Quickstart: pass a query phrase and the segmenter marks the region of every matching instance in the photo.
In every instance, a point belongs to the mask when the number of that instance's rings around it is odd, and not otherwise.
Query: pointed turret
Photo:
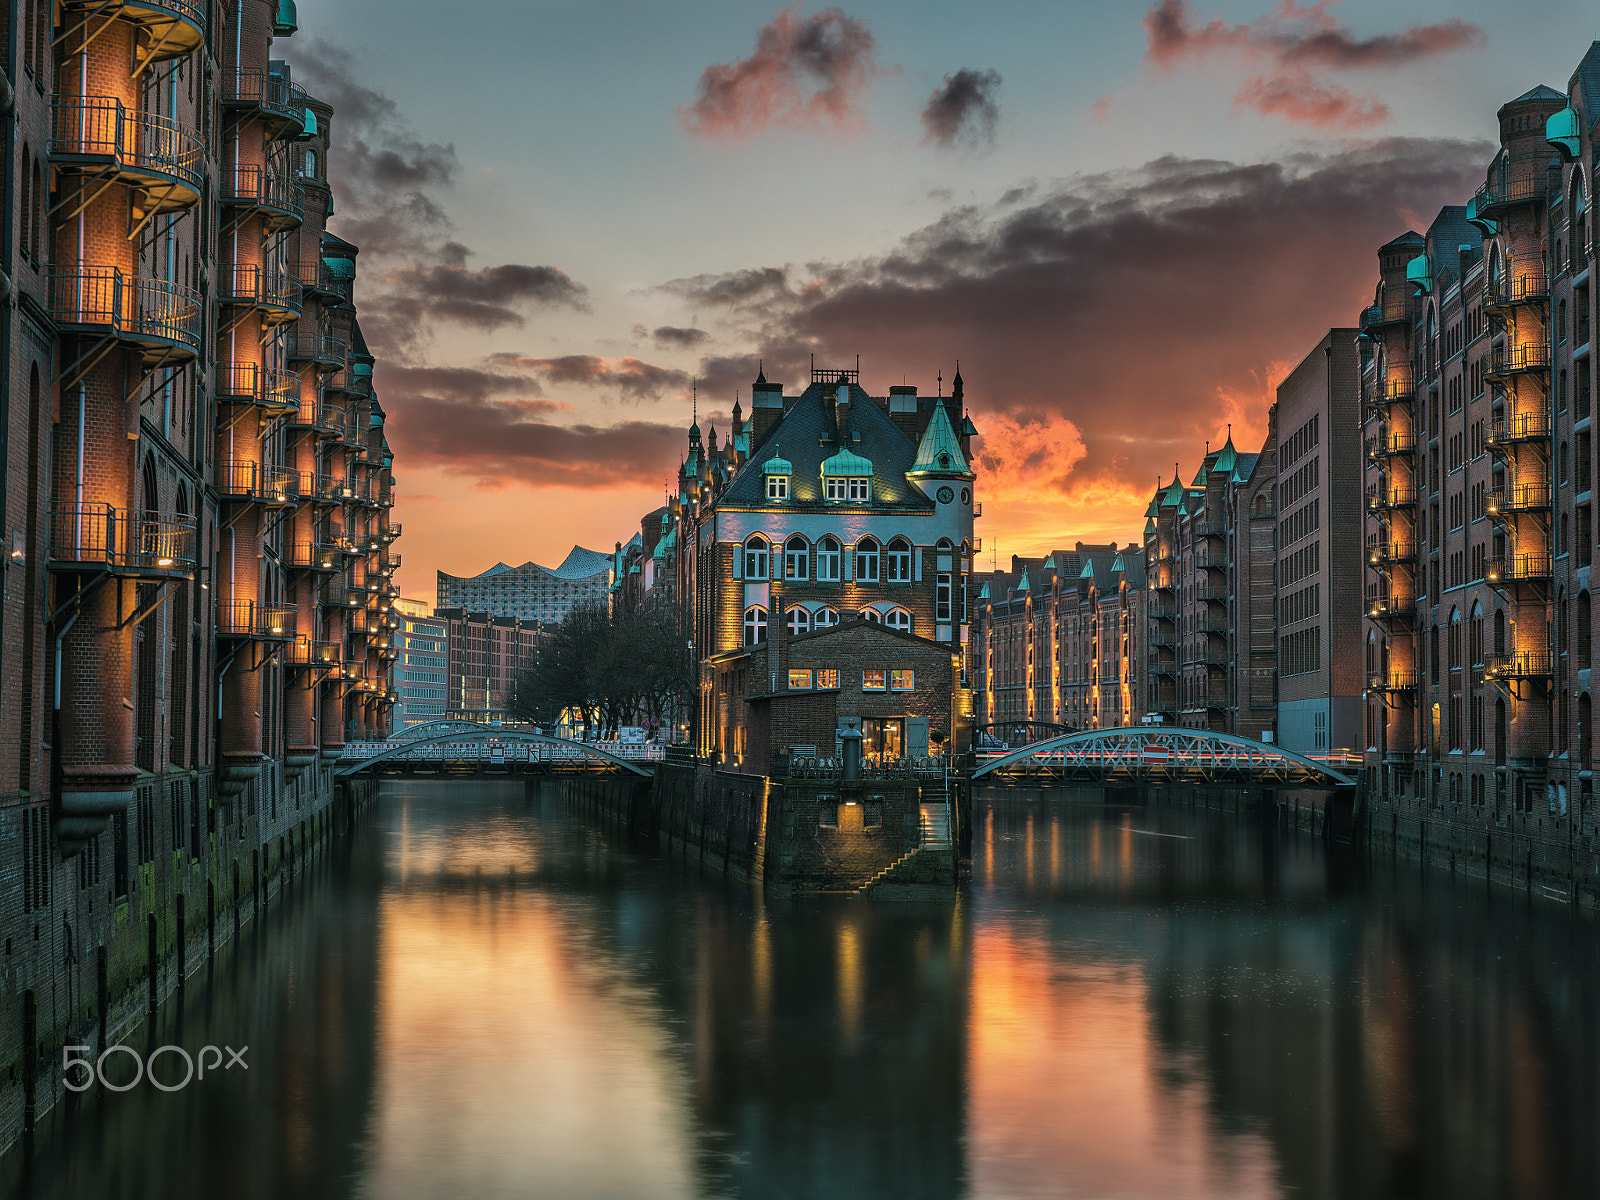
[[[929,477],[952,477],[971,481],[974,477],[944,405],[935,405],[917,451],[915,463],[907,473],[908,478]]]

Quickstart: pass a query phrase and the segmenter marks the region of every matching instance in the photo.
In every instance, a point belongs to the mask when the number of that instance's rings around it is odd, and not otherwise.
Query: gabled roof
[[[1019,592],[1027,592],[1031,590],[1027,568],[1024,566],[1020,580],[1016,586],[1015,590]]]
[[[912,475],[929,474],[954,475],[969,479],[975,478],[968,466],[944,404],[936,403],[917,450],[915,462],[908,474]]]
[[[853,439],[844,448],[839,445],[833,404],[825,402],[823,384],[812,384],[788,405],[780,421],[755,448],[716,503],[720,506],[766,507],[764,464],[777,455],[780,443],[794,469],[789,505],[823,502],[822,463],[843,454],[850,456],[833,464],[872,475],[872,503],[874,508],[895,507],[929,510],[934,503],[907,482],[906,475],[915,461],[917,446],[859,386],[847,383],[851,397],[849,427]]]
[[[1576,92],[1582,107],[1582,119],[1592,128],[1600,118],[1600,39],[1591,44],[1573,74],[1569,87]]]
[[[1184,502],[1185,492],[1178,478],[1175,477],[1171,485],[1166,488],[1161,495],[1160,502],[1163,508],[1170,507],[1174,508],[1179,507]]]

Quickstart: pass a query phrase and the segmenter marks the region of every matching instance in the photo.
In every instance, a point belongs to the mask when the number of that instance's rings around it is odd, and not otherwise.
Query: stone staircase
[[[920,806],[921,836],[921,849],[950,849],[952,845],[949,810],[947,803],[925,803]]]
[[[920,805],[921,844],[878,872],[857,890],[860,895],[871,896],[888,884],[903,887],[907,893],[906,898],[938,898],[949,890],[947,886],[931,885],[917,876],[926,876],[930,869],[937,871],[939,860],[953,853],[949,809],[944,801]],[[953,864],[943,863],[944,870],[953,870]]]

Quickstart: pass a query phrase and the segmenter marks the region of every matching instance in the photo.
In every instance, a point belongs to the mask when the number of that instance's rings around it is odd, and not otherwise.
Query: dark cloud
[[[704,342],[711,336],[705,331],[697,328],[669,326],[659,326],[653,332],[653,338],[657,345],[666,348],[689,349]]]
[[[775,126],[823,132],[848,133],[862,125],[858,105],[870,81],[880,72],[873,60],[875,41],[866,24],[837,8],[827,8],[810,17],[801,16],[802,3],[780,9],[775,17],[757,33],[755,52],[746,59],[709,66],[702,72],[695,101],[677,110],[681,124],[691,135],[714,140],[738,140]]]
[[[722,307],[731,307],[758,301],[768,302],[790,293],[787,268],[768,267],[742,270],[723,274],[707,274],[673,280],[662,286],[664,290],[681,296],[695,305]]]
[[[999,108],[995,95],[1002,81],[999,72],[991,69],[982,71],[964,68],[945,76],[942,84],[934,91],[921,114],[926,140],[945,148],[953,148],[959,145],[980,148],[992,145],[999,116]]]
[[[500,353],[492,358],[495,363],[528,372],[549,386],[580,386],[615,390],[619,397],[635,401],[661,399],[665,393],[686,391],[690,385],[690,376],[685,372],[648,363],[633,357],[606,359],[591,355],[572,355],[549,358],[539,358]]]
[[[1406,66],[1423,59],[1483,45],[1487,39],[1479,26],[1457,19],[1409,27],[1398,33],[1358,39],[1330,13],[1328,0],[1305,6],[1286,0],[1269,15],[1248,23],[1230,24],[1219,18],[1197,24],[1186,0],[1159,0],[1143,18],[1148,37],[1146,62],[1160,69],[1216,56],[1260,64],[1260,70],[1243,81],[1235,97],[1235,106],[1324,129],[1345,130],[1365,128],[1386,120],[1391,113],[1378,97],[1358,94],[1318,76],[1320,71],[1354,69],[1389,69]]]
[[[521,307],[562,307],[587,311],[587,290],[556,267],[508,264],[473,271],[453,264],[406,268],[390,273],[385,279],[395,290],[388,302],[398,316],[419,324],[427,318],[468,326],[483,331],[526,324]]]
[[[1427,213],[1470,194],[1491,146],[1443,140],[1395,139],[1272,163],[1250,164],[1165,158],[1133,171],[1087,177],[1036,193],[1023,205],[959,208],[876,259],[821,269],[805,290],[769,290],[749,315],[759,312],[767,377],[798,384],[812,351],[821,364],[851,363],[862,353],[864,376],[924,378],[958,356],[981,425],[1022,431],[1067,422],[1077,432],[1029,443],[1076,446],[1042,485],[1080,496],[1095,487],[1143,485],[1214,432],[1231,411],[1259,422],[1269,386],[1331,326],[1349,324],[1372,292],[1378,246],[1406,229],[1406,213]],[[749,386],[753,357],[718,361],[730,386]],[[695,291],[715,292],[716,280],[702,277]],[[984,452],[1003,455],[1007,447],[991,438]]]
[[[530,307],[587,309],[587,290],[556,266],[511,264],[468,269],[471,249],[450,237],[454,226],[440,193],[453,188],[460,168],[453,145],[419,139],[392,98],[357,82],[358,67],[351,53],[316,38],[290,46],[290,62],[296,81],[336,109],[330,131],[329,177],[337,198],[334,231],[362,248],[358,295],[364,334],[378,355],[412,362],[429,341],[435,324],[448,323],[484,331],[523,326]]]

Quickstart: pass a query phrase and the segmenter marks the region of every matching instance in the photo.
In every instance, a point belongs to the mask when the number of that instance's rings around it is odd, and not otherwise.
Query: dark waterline
[[[50,1114],[31,1162],[7,1160],[9,1187],[34,1197],[575,1197],[1208,1197],[1581,1197],[1600,1194],[1600,962],[1587,915],[1388,862],[1366,866],[1307,841],[1263,836],[1251,821],[1179,808],[1103,809],[999,790],[978,796],[973,879],[956,905],[764,904],[742,887],[623,845],[570,814],[553,788],[528,800],[517,783],[391,783],[371,823],[305,877],[213,971],[198,973],[133,1047],[247,1045],[249,1069],[215,1072],[169,1095],[144,1082],[119,1095],[98,1086]]]

